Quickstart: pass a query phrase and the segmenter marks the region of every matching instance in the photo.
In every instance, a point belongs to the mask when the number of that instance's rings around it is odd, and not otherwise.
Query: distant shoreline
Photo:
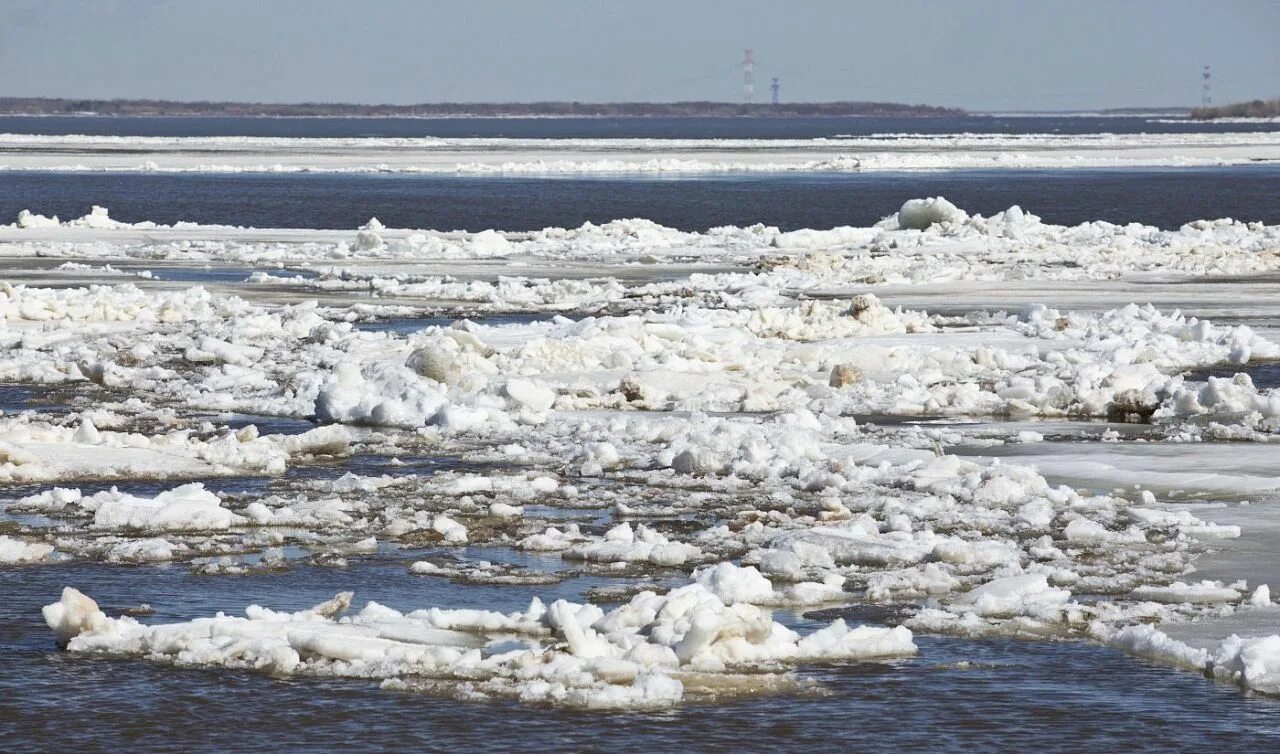
[[[969,114],[962,109],[880,102],[821,102],[815,103],[753,104],[701,101],[665,103],[589,103],[567,102],[505,103],[439,103],[412,105],[361,105],[341,103],[309,103],[287,104],[221,102],[183,102],[160,100],[96,100],[61,98],[30,98],[0,97],[0,116],[23,116],[225,117],[404,118],[544,118],[637,117],[952,117]]]
[[[1269,100],[1256,100],[1219,106],[1206,106],[1193,109],[1191,115],[1192,119],[1208,121],[1220,120],[1225,121],[1238,120],[1259,121],[1269,121],[1280,117],[1280,97]]]

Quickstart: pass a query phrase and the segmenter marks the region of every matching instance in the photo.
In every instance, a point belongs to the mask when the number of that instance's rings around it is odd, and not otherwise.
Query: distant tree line
[[[1280,98],[1267,100],[1257,100],[1220,106],[1192,108],[1191,117],[1195,119],[1234,118],[1244,117],[1253,118],[1259,118],[1280,117]]]
[[[0,114],[60,115],[87,114],[127,116],[226,116],[311,117],[389,116],[412,117],[482,116],[679,117],[801,116],[907,116],[930,117],[963,115],[965,111],[952,108],[880,102],[824,102],[773,104],[700,101],[661,103],[638,102],[626,103],[543,102],[525,103],[437,103],[410,105],[369,105],[338,103],[308,103],[286,104],[219,102],[182,102],[163,100],[110,100],[0,97]]]

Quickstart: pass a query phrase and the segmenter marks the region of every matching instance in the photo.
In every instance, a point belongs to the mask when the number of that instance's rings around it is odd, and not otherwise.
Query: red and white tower
[[[754,81],[754,51],[751,49],[746,49],[742,64],[743,74],[743,99],[745,103],[749,104],[753,102],[755,92]]]
[[[1212,104],[1211,87],[1211,71],[1209,65],[1204,65],[1202,75],[1202,90],[1201,105],[1207,107]]]

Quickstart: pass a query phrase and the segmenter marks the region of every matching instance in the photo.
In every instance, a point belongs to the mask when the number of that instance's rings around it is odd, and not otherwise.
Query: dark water
[[[35,403],[37,387],[17,384],[0,384],[0,412],[13,413],[36,409]]]
[[[1162,123],[1160,116],[1091,117],[1062,115],[1038,117],[1016,116],[977,116],[930,118],[879,117],[779,118],[459,118],[442,119],[383,118],[132,117],[53,116],[49,117],[0,116],[0,133],[68,135],[171,136],[346,137],[619,138],[811,138],[898,133],[936,134],[953,133],[1045,133],[1057,134],[1231,132],[1260,132],[1280,129],[1280,123]]]
[[[430,327],[447,327],[457,322],[457,318],[441,316],[426,316],[385,319],[356,324],[356,329],[374,332],[388,332],[403,336]],[[565,316],[538,312],[503,314],[488,316],[472,316],[467,318],[476,323],[489,326],[496,326],[516,324],[527,324],[544,321],[549,321],[556,316]]]
[[[1230,365],[1190,371],[1185,375],[1188,380],[1205,381],[1210,377],[1225,378],[1229,379],[1240,373],[1248,374],[1257,390],[1266,390],[1280,387],[1280,362],[1252,362],[1241,366]]]
[[[353,229],[375,215],[388,227],[527,230],[640,217],[685,230],[764,223],[787,229],[869,225],[896,211],[906,199],[942,195],[970,212],[989,215],[1017,204],[1052,223],[1075,224],[1097,219],[1117,223],[1140,222],[1170,229],[1196,219],[1227,217],[1280,224],[1280,165],[1226,168],[1122,170],[1008,171],[778,175],[722,175],[679,178],[544,178],[329,175],[256,175],[0,173],[0,221],[8,221],[24,209],[68,219],[86,214],[94,204],[107,206],[114,218],[131,222],[150,220],[166,224],[180,221],[271,227]]]
[[[259,415],[227,413],[208,415],[207,420],[213,423],[234,430],[238,430],[250,425],[254,425],[260,435],[280,434],[285,435],[301,434],[316,427],[315,423],[304,419]]]
[[[379,690],[372,683],[273,679],[250,673],[175,669],[139,662],[82,658],[58,652],[39,616],[39,606],[55,600],[64,584],[75,584],[113,613],[146,602],[158,611],[148,621],[173,621],[211,614],[215,609],[238,615],[251,602],[284,609],[302,609],[346,589],[355,589],[358,605],[371,598],[402,610],[436,603],[504,610],[523,609],[532,593],[573,598],[600,579],[576,579],[537,588],[466,586],[406,574],[404,562],[383,556],[341,570],[304,566],[266,576],[200,577],[178,567],[120,568],[80,565],[0,570],[0,735],[18,750],[92,751],[127,748],[157,751],[507,750],[533,746],[543,751],[722,751],[730,748],[819,751],[1266,751],[1280,748],[1280,706],[1185,673],[1147,664],[1111,651],[1083,644],[919,638],[920,658],[892,663],[859,663],[807,669],[800,675],[820,683],[830,693],[814,698],[764,698],[717,705],[690,705],[665,713],[593,713],[533,708],[510,703],[467,703]],[[778,615],[793,626],[807,621]]]
[[[198,283],[243,283],[255,271],[249,268],[229,266],[186,267],[155,265],[149,265],[148,270],[153,273],[156,279],[168,281]],[[290,275],[302,273],[291,272]]]
[[[51,390],[50,386],[40,385],[0,384],[0,412],[9,413],[19,413],[25,411],[52,412],[61,412],[67,410],[67,406],[50,397]]]

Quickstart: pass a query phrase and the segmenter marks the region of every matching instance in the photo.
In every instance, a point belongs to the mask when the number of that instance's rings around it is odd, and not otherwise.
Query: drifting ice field
[[[1030,168],[1182,167],[1239,165],[1280,160],[1280,133],[1264,131],[1252,133],[1163,133],[1089,134],[1020,133],[915,134],[893,133],[802,139],[577,138],[571,139],[420,137],[301,138],[252,136],[119,136],[0,134],[0,171],[130,171],[160,173],[286,173],[307,172],[493,175],[670,174],[737,172],[823,172]]]
[[[46,664],[173,685],[277,695],[312,716],[301,697],[330,693],[358,708],[415,711],[468,701],[457,720],[549,708],[566,725],[584,713],[670,711],[692,733],[741,711],[748,727],[769,728],[769,708],[786,709],[789,724],[842,715],[853,698],[885,713],[930,707],[930,686],[1006,706],[996,687],[1078,690],[1080,674],[1095,672],[1097,693],[1114,695],[1112,669],[1144,680],[1129,712],[1161,719],[1163,698],[1201,722],[1215,713],[1183,698],[1198,680],[1133,662],[1124,653],[1215,679],[1219,695],[1280,695],[1280,613],[1261,574],[1280,574],[1269,540],[1280,490],[1272,445],[1280,429],[1276,384],[1280,227],[1212,219],[1169,230],[1098,222],[1056,227],[1017,207],[983,218],[936,198],[909,201],[877,226],[784,232],[762,225],[686,233],[641,220],[513,233],[387,229],[374,219],[357,231],[311,231],[116,223],[105,209],[69,222],[26,212],[0,232],[5,278],[0,297],[0,398],[0,582],[27,655],[62,647]],[[1082,716],[1095,707],[1079,695],[1062,703]]]

